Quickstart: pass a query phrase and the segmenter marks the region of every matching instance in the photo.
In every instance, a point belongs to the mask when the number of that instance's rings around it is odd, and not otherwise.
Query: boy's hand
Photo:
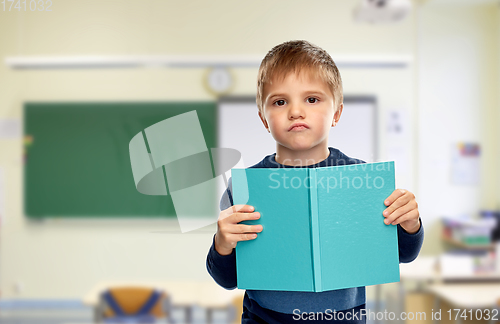
[[[215,250],[221,255],[227,255],[231,254],[233,249],[239,241],[251,240],[256,238],[257,236],[256,232],[262,232],[262,225],[253,225],[237,224],[240,222],[246,220],[254,220],[260,218],[260,213],[254,212],[254,207],[247,205],[234,205],[225,210],[221,211],[218,221],[218,227],[215,239]]]
[[[383,213],[383,216],[387,219],[383,220],[386,225],[390,224],[394,225],[399,224],[407,232],[411,234],[416,233],[420,227],[418,206],[414,194],[407,190],[401,189],[397,189],[383,202],[387,207]]]

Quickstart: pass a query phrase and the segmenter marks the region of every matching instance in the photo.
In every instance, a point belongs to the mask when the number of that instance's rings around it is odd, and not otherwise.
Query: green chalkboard
[[[30,102],[24,104],[24,133],[25,137],[24,170],[24,208],[26,216],[32,218],[57,217],[141,217],[166,218],[177,216],[170,196],[150,196],[139,193],[135,186],[129,156],[129,143],[133,136],[159,121],[196,109],[208,149],[217,146],[217,106],[215,102],[146,102],[107,103],[95,102],[75,103],[69,102],[47,103]]]

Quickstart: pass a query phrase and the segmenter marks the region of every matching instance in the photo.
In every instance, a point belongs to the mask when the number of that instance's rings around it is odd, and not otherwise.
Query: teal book
[[[382,213],[386,208],[384,201],[395,189],[394,161],[313,168],[262,168],[232,169],[233,199],[234,204],[251,204],[261,215],[260,219],[241,222],[245,224],[260,224],[264,227],[256,239],[238,242],[236,248],[237,285],[239,289],[317,292],[354,287],[399,282],[399,254],[396,225],[385,225]]]

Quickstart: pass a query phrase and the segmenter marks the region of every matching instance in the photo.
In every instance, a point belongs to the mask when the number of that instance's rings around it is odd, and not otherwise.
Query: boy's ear
[[[343,103],[340,103],[340,104],[337,110],[334,115],[334,117],[332,123],[332,127],[336,126],[338,123],[343,110]]]
[[[261,113],[261,111],[259,111],[258,114],[267,131],[270,133],[269,127],[266,120],[265,119]]]

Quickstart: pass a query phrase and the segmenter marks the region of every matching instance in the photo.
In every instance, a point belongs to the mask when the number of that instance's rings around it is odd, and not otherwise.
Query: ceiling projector
[[[410,12],[412,8],[411,0],[362,0],[355,9],[354,12],[354,19],[359,22],[380,23],[384,23],[397,22],[403,20]]]

